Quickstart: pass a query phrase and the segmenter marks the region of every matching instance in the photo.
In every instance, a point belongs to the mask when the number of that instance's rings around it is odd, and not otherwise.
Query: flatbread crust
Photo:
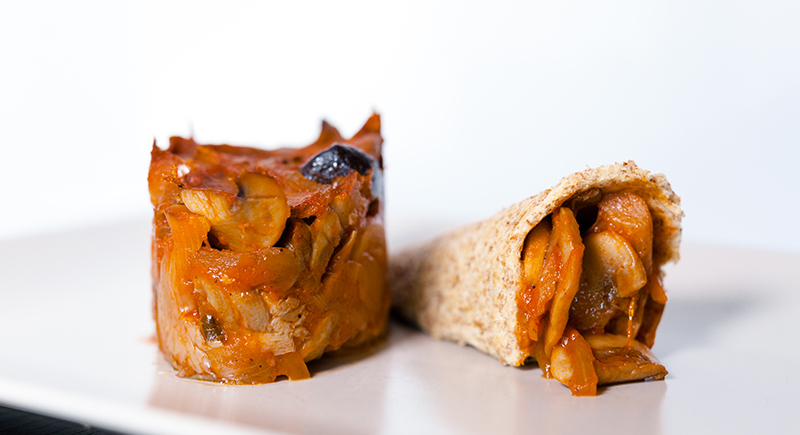
[[[434,337],[469,345],[498,358],[505,364],[520,366],[529,355],[521,348],[517,334],[517,294],[521,287],[522,269],[521,254],[526,236],[541,220],[576,195],[594,189],[600,189],[605,194],[625,190],[634,192],[647,202],[653,219],[653,264],[659,266],[679,258],[682,213],[679,199],[663,174],[653,174],[636,166],[633,160],[578,172],[564,178],[552,188],[502,210],[490,219],[461,228],[427,243],[406,249],[390,257],[389,280],[396,312]]]

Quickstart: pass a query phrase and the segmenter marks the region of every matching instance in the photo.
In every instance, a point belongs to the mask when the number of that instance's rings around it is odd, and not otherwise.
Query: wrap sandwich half
[[[662,174],[652,175],[631,161],[573,173],[550,189],[507,208],[487,220],[464,227],[425,244],[398,252],[390,258],[390,280],[396,312],[433,336],[467,344],[496,357],[505,364],[519,366],[535,359],[548,378],[555,378],[569,387],[573,395],[595,395],[597,385],[646,379],[663,379],[667,372],[650,350],[667,299],[662,284],[662,265],[679,259],[682,214],[680,200]]]

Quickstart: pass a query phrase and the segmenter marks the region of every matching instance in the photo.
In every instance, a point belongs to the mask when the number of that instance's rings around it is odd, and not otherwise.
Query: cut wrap
[[[661,283],[661,265],[679,258],[682,213],[679,199],[663,175],[650,174],[630,161],[571,174],[550,189],[507,208],[487,220],[458,229],[425,244],[397,252],[391,257],[389,277],[395,311],[434,337],[465,343],[496,357],[505,364],[517,366],[536,359],[547,377],[554,377],[571,388],[574,395],[595,395],[597,384],[652,378],[661,379],[668,373],[650,351],[666,299]]]

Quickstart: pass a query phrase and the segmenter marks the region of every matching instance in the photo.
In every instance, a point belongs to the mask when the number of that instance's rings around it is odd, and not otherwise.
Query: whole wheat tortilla
[[[391,256],[389,278],[392,287],[394,307],[398,313],[434,337],[469,345],[498,358],[505,364],[521,366],[528,356],[521,348],[517,336],[517,294],[521,285],[522,268],[521,255],[526,236],[540,221],[571,198],[592,189],[599,189],[605,194],[623,190],[633,191],[647,202],[653,218],[653,264],[659,266],[669,261],[678,261],[681,232],[681,218],[680,199],[672,190],[664,175],[651,173],[637,167],[633,161],[580,171],[564,178],[551,189],[506,208],[487,220],[464,227],[424,244],[404,250]]]

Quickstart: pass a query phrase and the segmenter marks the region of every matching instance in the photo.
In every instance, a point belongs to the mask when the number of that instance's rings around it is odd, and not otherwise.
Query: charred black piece
[[[363,175],[367,174],[373,167],[373,160],[364,153],[357,149],[349,146],[338,144],[334,145],[318,154],[312,158],[302,166],[301,172],[306,179],[321,184],[331,184],[335,178],[347,175],[352,169]]]

